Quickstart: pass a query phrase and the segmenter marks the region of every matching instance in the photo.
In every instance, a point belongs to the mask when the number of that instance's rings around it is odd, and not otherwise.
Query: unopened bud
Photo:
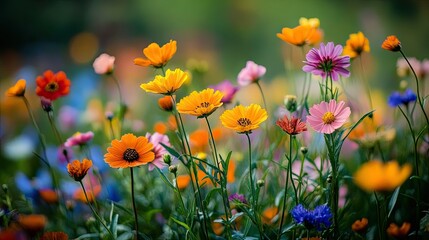
[[[265,185],[265,181],[261,179],[257,181],[257,186],[261,188],[262,187]]]
[[[2,188],[5,193],[9,192],[8,191],[8,187],[7,184],[2,184]]]
[[[303,147],[300,148],[301,153],[305,155],[306,154],[308,153],[308,148],[303,146]]]
[[[332,182],[332,175],[329,175],[327,179],[327,182],[330,183]]]
[[[114,116],[113,112],[109,111],[108,110],[105,114],[106,119],[110,121],[112,120]]]
[[[297,109],[297,97],[294,95],[286,95],[284,98],[284,104],[286,109],[290,112],[295,112]]]
[[[405,91],[406,90],[408,86],[408,82],[406,80],[402,80],[401,82],[400,80],[400,83],[399,87],[401,91]]]
[[[174,174],[177,172],[178,167],[175,165],[171,165],[173,166],[169,166],[169,172],[170,172]]]
[[[172,164],[171,163],[171,156],[168,154],[164,154],[163,157],[163,161],[168,165]]]
[[[41,97],[41,104],[42,108],[45,112],[49,112],[53,111],[52,102],[51,100],[43,97]]]
[[[159,107],[165,111],[170,112],[173,110],[173,102],[171,98],[171,96],[165,96],[163,97],[159,99],[158,98],[158,103]]]

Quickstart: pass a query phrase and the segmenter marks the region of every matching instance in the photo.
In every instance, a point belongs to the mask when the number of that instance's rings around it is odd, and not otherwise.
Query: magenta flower
[[[167,146],[170,146],[170,144],[168,136],[155,132],[154,134],[146,133],[146,138],[152,143],[154,147],[152,151],[155,153],[155,159],[151,162],[148,164],[148,168],[150,172],[151,171],[156,167],[160,168],[161,169],[167,166],[163,159],[163,155],[168,154],[167,150],[161,145],[161,143]]]
[[[94,60],[93,65],[94,71],[98,74],[102,75],[104,74],[108,74],[112,72],[114,68],[114,65],[115,57],[109,55],[105,53],[102,54]]]
[[[343,46],[339,45],[334,46],[334,42],[328,42],[326,46],[321,42],[319,49],[314,48],[309,51],[306,56],[306,61],[303,62],[306,64],[302,69],[305,72],[309,72],[315,75],[319,75],[323,77],[330,76],[335,81],[339,80],[339,75],[346,77],[350,76],[350,72],[346,69],[350,64],[350,56],[341,56],[343,50]]]
[[[94,138],[94,133],[91,131],[89,131],[85,133],[76,132],[72,137],[68,138],[64,144],[65,147],[80,146],[85,144]]]
[[[266,69],[263,65],[258,65],[252,61],[247,61],[246,66],[246,67],[242,69],[238,75],[238,84],[241,86],[245,86],[249,85],[254,82],[256,82],[266,73]]]
[[[331,134],[337,129],[341,127],[346,121],[349,116],[350,116],[351,112],[349,107],[344,107],[345,102],[341,101],[337,104],[337,102],[332,99],[329,103],[325,102],[321,102],[320,104],[313,105],[309,110],[310,115],[307,117],[307,121],[314,130],[321,133],[327,134]]]
[[[209,88],[213,88],[215,91],[217,90],[224,94],[221,101],[222,102],[226,104],[231,103],[233,98],[235,94],[238,90],[239,89],[238,87],[233,85],[229,80],[225,80],[217,85],[209,86]]]

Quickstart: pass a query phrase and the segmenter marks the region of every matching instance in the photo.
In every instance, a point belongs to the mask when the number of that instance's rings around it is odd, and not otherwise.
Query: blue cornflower
[[[388,102],[389,106],[394,107],[400,106],[401,104],[406,105],[411,102],[416,101],[417,97],[415,93],[410,89],[408,89],[403,92],[403,93],[396,91],[391,94],[388,99]]]
[[[294,220],[297,224],[302,224],[308,229],[316,228],[319,231],[330,227],[331,225],[330,219],[332,218],[332,214],[329,207],[326,204],[318,206],[312,211],[304,208],[302,204],[299,204],[292,209],[291,213]]]

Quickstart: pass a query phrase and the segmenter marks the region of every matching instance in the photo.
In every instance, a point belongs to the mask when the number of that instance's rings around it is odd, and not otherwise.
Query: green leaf
[[[396,188],[389,202],[388,207],[389,208],[388,217],[389,218],[393,210],[397,200],[399,194],[400,188],[400,186]]]
[[[82,235],[75,239],[76,240],[84,239],[93,238],[98,238],[101,236],[97,233],[90,233]]]
[[[167,151],[169,153],[175,157],[179,159],[182,155],[174,149],[162,143],[160,143]]]
[[[117,238],[117,226],[119,215],[120,214],[115,214],[115,217],[114,215],[113,219],[110,224],[110,230],[112,233],[114,238]]]
[[[355,128],[368,116],[372,114],[375,110],[373,110],[365,114],[351,127],[346,135],[342,138],[342,141],[343,143],[348,136],[354,129]]]
[[[162,180],[171,188],[175,191],[176,189],[175,187],[170,181],[158,167],[155,167],[159,173],[161,177]]]

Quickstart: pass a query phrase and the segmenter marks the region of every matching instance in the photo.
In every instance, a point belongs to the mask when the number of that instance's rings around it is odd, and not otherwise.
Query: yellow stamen
[[[322,120],[325,124],[330,124],[335,121],[335,117],[333,113],[331,112],[327,112],[323,115]]]
[[[251,120],[247,118],[239,118],[237,121],[237,123],[241,126],[245,127],[251,125]]]
[[[58,90],[59,88],[59,86],[57,82],[52,82],[54,81],[50,82],[45,86],[45,90],[48,92],[54,92]]]

